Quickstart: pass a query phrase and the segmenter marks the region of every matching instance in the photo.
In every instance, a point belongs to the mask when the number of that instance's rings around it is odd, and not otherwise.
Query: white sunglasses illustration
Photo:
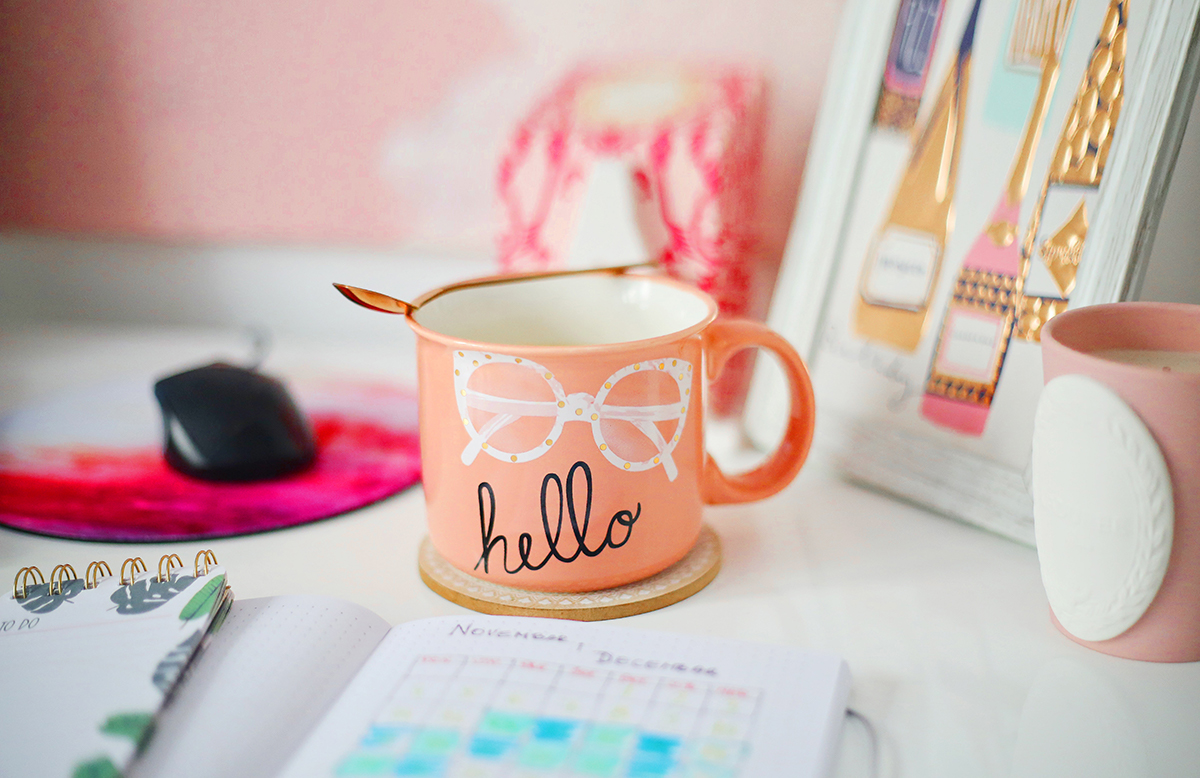
[[[661,464],[669,480],[673,482],[679,473],[671,455],[683,431],[691,399],[692,365],[685,360],[669,357],[630,364],[612,374],[594,396],[583,392],[568,395],[550,369],[530,360],[491,352],[457,351],[454,358],[456,404],[470,440],[462,452],[462,462],[470,466],[482,450],[500,461],[523,463],[539,458],[555,445],[566,422],[585,422],[590,423],[596,445],[608,461],[618,468],[631,472],[646,471]],[[554,400],[536,400],[494,395],[468,388],[468,380],[480,368],[497,364],[515,365],[533,372],[553,391]],[[669,376],[677,385],[679,402],[655,405],[610,405],[605,402],[612,389],[629,376],[642,371]],[[627,421],[651,442],[656,450],[655,455],[643,460],[626,459],[614,452],[602,429],[603,421]],[[491,444],[490,437],[520,419],[529,417],[553,418],[553,426],[547,434],[516,451],[504,451]],[[477,429],[470,416],[470,409],[495,414]],[[656,422],[676,422],[670,437],[664,437]]]

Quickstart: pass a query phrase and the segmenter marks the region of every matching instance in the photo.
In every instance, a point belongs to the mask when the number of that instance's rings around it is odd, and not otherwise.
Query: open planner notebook
[[[233,598],[222,567],[210,567],[211,552],[200,552],[193,570],[185,570],[177,554],[162,557],[157,574],[148,570],[140,558],[129,559],[116,577],[104,562],[93,562],[81,580],[70,565],[57,565],[47,580],[37,568],[21,568],[11,596],[0,597],[0,776],[69,776],[73,778],[113,778],[127,770],[139,746],[150,738],[157,714],[189,663],[220,624]]]
[[[133,767],[134,776],[472,776],[486,778],[505,776],[661,778],[681,776],[822,776],[828,772],[842,725],[849,685],[848,669],[838,657],[785,648],[557,620],[471,615],[414,621],[391,628],[372,612],[343,601],[317,597],[287,596],[237,602],[163,714],[146,753]]]

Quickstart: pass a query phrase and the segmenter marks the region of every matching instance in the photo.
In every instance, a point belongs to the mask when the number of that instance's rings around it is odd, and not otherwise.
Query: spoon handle
[[[334,282],[334,287],[349,300],[363,307],[384,313],[406,315],[413,313],[419,305],[448,292],[468,288],[562,276],[568,276],[592,273],[601,273],[622,274],[630,270],[656,267],[654,262],[647,262],[621,266],[544,271],[521,274],[496,276],[452,284],[435,291],[415,305],[382,293]]]

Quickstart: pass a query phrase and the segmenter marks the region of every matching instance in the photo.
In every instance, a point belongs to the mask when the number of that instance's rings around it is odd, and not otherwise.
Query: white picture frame
[[[963,441],[931,425],[927,431],[910,418],[866,402],[859,410],[829,412],[821,406],[838,404],[844,385],[822,385],[831,319],[846,288],[838,273],[846,263],[862,261],[846,252],[851,215],[865,184],[864,160],[897,13],[901,0],[849,0],[844,10],[808,158],[802,190],[767,322],[790,341],[809,363],[817,389],[818,419],[817,442],[848,478],[1032,546],[1033,520],[1026,435],[1024,456],[995,457],[977,441]],[[1130,15],[1139,14],[1139,41],[1125,67],[1124,103],[1096,199],[1070,303],[1070,307],[1136,298],[1200,74],[1200,0],[1132,0]],[[759,360],[746,405],[745,429],[754,444],[769,449],[779,438],[788,400],[779,371]],[[971,0],[949,0],[938,46],[952,50]],[[940,72],[934,69],[921,102],[922,117],[938,91]],[[1053,145],[1057,132],[1052,113],[1044,129],[1043,145]],[[980,223],[966,224],[962,207],[955,230],[978,233]],[[1082,29],[1075,44],[1091,46],[1096,34]],[[1077,84],[1064,77],[1060,90],[1074,93]],[[1016,0],[984,0],[996,6],[1008,6]],[[984,65],[975,62],[971,89]],[[1035,169],[1033,190],[1043,173]],[[1100,0],[1077,0],[1080,7]],[[1007,446],[1019,452],[1020,440]]]

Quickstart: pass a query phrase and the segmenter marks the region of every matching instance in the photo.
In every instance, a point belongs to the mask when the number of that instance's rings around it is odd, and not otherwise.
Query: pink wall
[[[579,60],[674,59],[747,63],[762,68],[772,83],[772,103],[766,150],[763,233],[769,254],[779,254],[794,207],[803,158],[842,0],[617,0],[582,2],[555,0],[281,0],[180,3],[68,0],[0,0],[0,227],[148,236],[172,240],[273,241],[401,245],[490,253],[496,228],[492,186],[496,161],[509,131],[535,98]]]

